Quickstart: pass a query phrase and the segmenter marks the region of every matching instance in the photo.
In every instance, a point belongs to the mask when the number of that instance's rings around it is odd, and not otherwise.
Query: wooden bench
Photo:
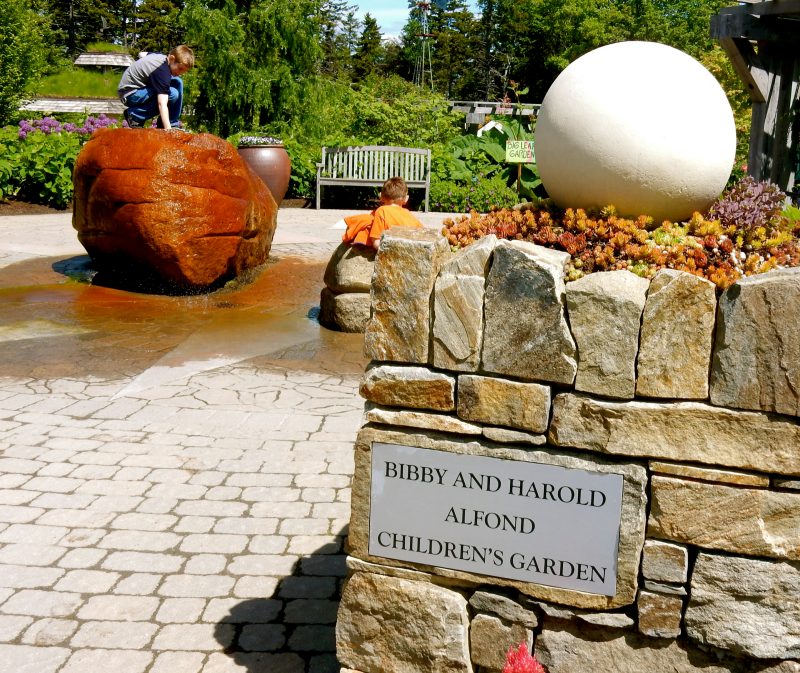
[[[398,176],[405,180],[409,188],[425,188],[424,211],[428,212],[429,204],[431,150],[427,149],[409,148],[385,146],[363,146],[361,147],[322,147],[322,161],[317,164],[316,199],[316,209],[320,208],[322,186],[382,186],[387,179]]]

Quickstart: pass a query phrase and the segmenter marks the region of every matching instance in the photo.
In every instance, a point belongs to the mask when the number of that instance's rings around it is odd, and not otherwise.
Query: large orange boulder
[[[77,157],[73,179],[75,187],[73,221],[79,240],[93,259],[102,267],[139,267],[144,275],[150,275],[179,287],[200,288],[211,286],[267,261],[276,225],[277,207],[268,189],[243,161],[231,144],[213,135],[151,129],[104,129],[96,132]]]

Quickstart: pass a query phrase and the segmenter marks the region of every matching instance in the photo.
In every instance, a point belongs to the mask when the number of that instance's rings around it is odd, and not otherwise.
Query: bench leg
[[[319,183],[320,182],[317,182],[316,189],[316,210],[320,210],[321,194],[321,187]]]
[[[425,191],[424,212],[429,212],[429,194],[427,190]]]

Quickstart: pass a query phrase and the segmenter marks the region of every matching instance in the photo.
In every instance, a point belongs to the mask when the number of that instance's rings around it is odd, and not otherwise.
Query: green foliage
[[[91,52],[101,52],[106,53],[110,52],[119,53],[129,53],[129,49],[122,45],[116,44],[106,41],[95,41],[97,42],[92,42],[86,45],[86,51]]]
[[[476,178],[500,178],[509,186],[515,184],[519,175],[521,196],[532,198],[536,195],[535,190],[541,183],[535,164],[522,164],[520,169],[517,164],[509,164],[505,162],[506,153],[505,149],[507,140],[532,140],[533,136],[518,120],[510,118],[501,118],[502,130],[494,128],[479,136],[467,135],[453,139],[448,145],[436,152],[432,169],[432,173],[435,180],[460,183],[469,183]]]
[[[355,16],[356,7],[345,0],[323,0],[319,12],[320,41],[323,54],[321,71],[323,75],[336,79],[349,79],[352,69],[352,55],[355,49],[360,24]]]
[[[317,0],[295,0],[289,3],[278,0],[252,0],[246,4],[228,0],[188,0],[181,18],[188,42],[193,46],[198,57],[198,65],[187,80],[187,103],[193,104],[196,120],[211,132],[226,136],[238,131],[254,129],[279,121],[288,122],[315,113],[308,106],[309,92],[313,84],[321,55],[316,20]]]
[[[137,17],[141,25],[138,42],[138,49],[153,52],[166,53],[173,47],[183,42],[183,32],[178,24],[180,9],[173,0],[144,0],[138,10]]]
[[[713,48],[715,43],[711,38],[709,32],[711,17],[723,7],[734,4],[728,0],[655,0],[615,0],[617,4],[627,17],[626,39],[655,41],[670,45],[698,58]]]
[[[793,206],[788,204],[783,211],[782,215],[796,230],[800,225],[800,207]]]
[[[379,69],[382,54],[381,33],[376,20],[368,12],[364,18],[363,28],[357,46],[353,61],[354,74],[356,81],[362,80],[374,73]]]
[[[292,175],[289,190],[290,196],[308,198],[313,194],[317,163],[321,159],[321,146],[362,145],[392,145],[408,147],[437,148],[440,141],[448,141],[459,136],[459,115],[448,112],[445,98],[424,92],[398,76],[385,78],[373,77],[362,83],[357,90],[336,81],[323,79],[316,80],[308,95],[309,106],[315,110],[314,114],[265,125],[247,131],[254,134],[265,133],[281,137],[292,160]]]
[[[120,77],[120,73],[116,72],[105,73],[95,70],[69,67],[43,78],[36,84],[36,91],[39,95],[59,97],[63,96],[70,97],[77,97],[100,98],[106,97],[117,98],[117,87]]]
[[[519,202],[520,198],[516,191],[507,185],[505,179],[499,175],[475,180],[466,184],[439,180],[432,182],[430,194],[431,207],[434,211],[457,213],[467,213],[471,211],[486,212],[494,208],[510,208]]]
[[[13,197],[28,201],[63,209],[71,202],[73,193],[72,172],[75,160],[83,143],[83,139],[76,133],[32,134],[23,140],[19,139],[16,129],[6,128],[0,130],[0,198]]]
[[[530,102],[540,102],[555,77],[573,60],[595,48],[624,40],[650,40],[670,45],[699,58],[714,46],[709,36],[710,17],[722,7],[733,3],[725,0],[575,0],[477,0],[481,11],[484,52],[481,66],[486,99],[491,100],[503,94],[512,79],[530,87]],[[476,62],[482,61],[476,53]]]
[[[432,66],[435,90],[442,92],[449,100],[479,100],[481,95],[480,88],[482,81],[480,77],[482,49],[482,42],[480,36],[480,23],[469,9],[465,0],[449,0],[444,10],[434,5],[431,17],[430,28],[435,40],[432,56]]]
[[[48,30],[41,16],[34,11],[28,8],[29,4],[26,0],[4,0],[0,5],[0,124],[6,124],[18,106],[21,99],[44,68],[47,60],[47,50]]]
[[[315,192],[316,170],[316,162],[320,160],[321,153],[320,146],[310,145],[294,138],[289,138],[284,141],[286,150],[290,157],[292,164],[289,191],[290,195],[299,198],[311,198]]]
[[[57,42],[64,50],[68,56],[73,57],[86,50],[88,44],[104,39],[103,33],[106,26],[110,33],[116,20],[108,0],[45,0],[46,13],[50,20]]]
[[[734,166],[727,187],[732,187],[735,183],[743,178],[746,173],[749,150],[749,141],[752,111],[750,98],[743,83],[736,73],[728,57],[722,48],[717,45],[700,58],[701,63],[712,73],[724,90],[733,111],[737,138],[737,145]]]
[[[459,133],[457,125],[462,116],[448,111],[445,97],[421,90],[396,75],[382,78],[375,77],[368,80],[352,98],[349,123],[343,128],[344,135],[359,139],[360,144],[378,144],[414,147],[428,147],[437,142],[445,142]]]

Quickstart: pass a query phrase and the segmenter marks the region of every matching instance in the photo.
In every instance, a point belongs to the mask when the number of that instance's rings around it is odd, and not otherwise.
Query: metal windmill
[[[429,17],[432,4],[443,10],[447,7],[448,0],[436,0],[426,1],[408,0],[409,9],[417,8],[419,12],[421,31],[414,36],[419,39],[413,81],[419,87],[430,85],[433,90],[433,80],[431,50],[431,43],[434,36],[429,31]]]

